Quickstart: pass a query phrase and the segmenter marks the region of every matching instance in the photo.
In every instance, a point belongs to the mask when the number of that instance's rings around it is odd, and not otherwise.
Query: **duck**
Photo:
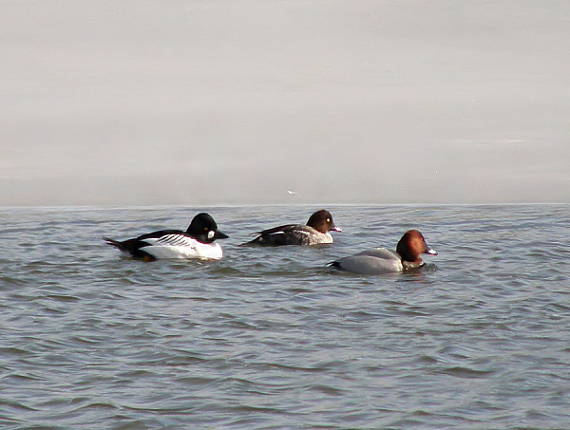
[[[272,246],[295,245],[307,245],[328,244],[333,243],[333,238],[329,231],[342,232],[341,228],[335,225],[332,215],[328,210],[322,209],[313,213],[308,220],[306,225],[298,224],[291,224],[283,225],[255,233],[259,235],[252,240],[241,245],[244,246]]]
[[[229,236],[219,230],[217,225],[212,216],[207,213],[198,213],[192,220],[186,231],[176,230],[162,230],[144,234],[135,238],[119,241],[106,237],[102,238],[107,244],[116,248],[126,255],[138,259],[146,261],[154,261],[158,259],[206,259],[217,260],[222,258],[223,254],[221,246],[215,240],[228,238]]]
[[[422,233],[419,230],[413,229],[405,232],[396,247],[396,252],[385,248],[377,248],[366,250],[350,256],[344,257],[332,262],[326,265],[344,271],[367,275],[378,275],[388,273],[393,273],[404,272],[418,269],[424,266],[424,261],[420,258],[420,254],[438,255],[438,253],[428,245]]]

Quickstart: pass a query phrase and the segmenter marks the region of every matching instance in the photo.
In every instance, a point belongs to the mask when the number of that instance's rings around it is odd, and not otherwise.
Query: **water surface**
[[[178,429],[182,428],[237,429],[443,429],[549,429],[570,427],[570,248],[570,205],[463,206],[328,206],[344,233],[335,234],[335,244],[320,247],[244,248],[236,246],[251,238],[250,233],[282,223],[306,221],[315,206],[71,208],[0,208],[0,330],[0,427],[7,429]],[[123,240],[159,228],[185,228],[194,214],[206,209],[231,238],[221,242],[226,256],[219,262],[165,261],[146,263],[123,258],[100,239],[103,235]],[[374,246],[393,247],[407,228],[419,228],[438,253],[420,273],[378,277],[343,274],[324,267],[330,260]]]

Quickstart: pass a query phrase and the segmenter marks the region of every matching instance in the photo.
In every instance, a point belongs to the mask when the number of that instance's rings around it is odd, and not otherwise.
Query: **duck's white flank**
[[[158,259],[194,258],[213,259],[221,259],[223,255],[221,246],[217,243],[205,244],[185,235],[179,234],[169,234],[156,238],[147,238],[143,240],[150,245],[142,248],[143,251]]]

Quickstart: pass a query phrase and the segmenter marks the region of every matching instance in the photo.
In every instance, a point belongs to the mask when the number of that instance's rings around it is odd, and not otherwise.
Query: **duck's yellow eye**
[[[327,217],[326,222],[331,222],[330,218],[328,218]]]

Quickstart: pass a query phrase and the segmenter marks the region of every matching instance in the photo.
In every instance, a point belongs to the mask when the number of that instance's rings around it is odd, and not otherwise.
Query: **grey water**
[[[74,207],[0,208],[0,428],[5,429],[440,429],[567,429],[570,421],[570,205],[327,206],[344,232],[335,234],[333,245],[316,247],[248,248],[238,247],[256,231],[289,222],[304,223],[318,206],[289,206],[175,207]],[[102,235],[122,240],[161,228],[184,228],[198,211],[208,211],[230,238],[221,242],[225,258],[216,262],[174,261],[141,262],[123,258],[101,240]],[[333,259],[375,246],[394,247],[403,231],[417,227],[440,256],[427,258],[427,268],[415,273],[378,277],[342,274],[324,266]]]

